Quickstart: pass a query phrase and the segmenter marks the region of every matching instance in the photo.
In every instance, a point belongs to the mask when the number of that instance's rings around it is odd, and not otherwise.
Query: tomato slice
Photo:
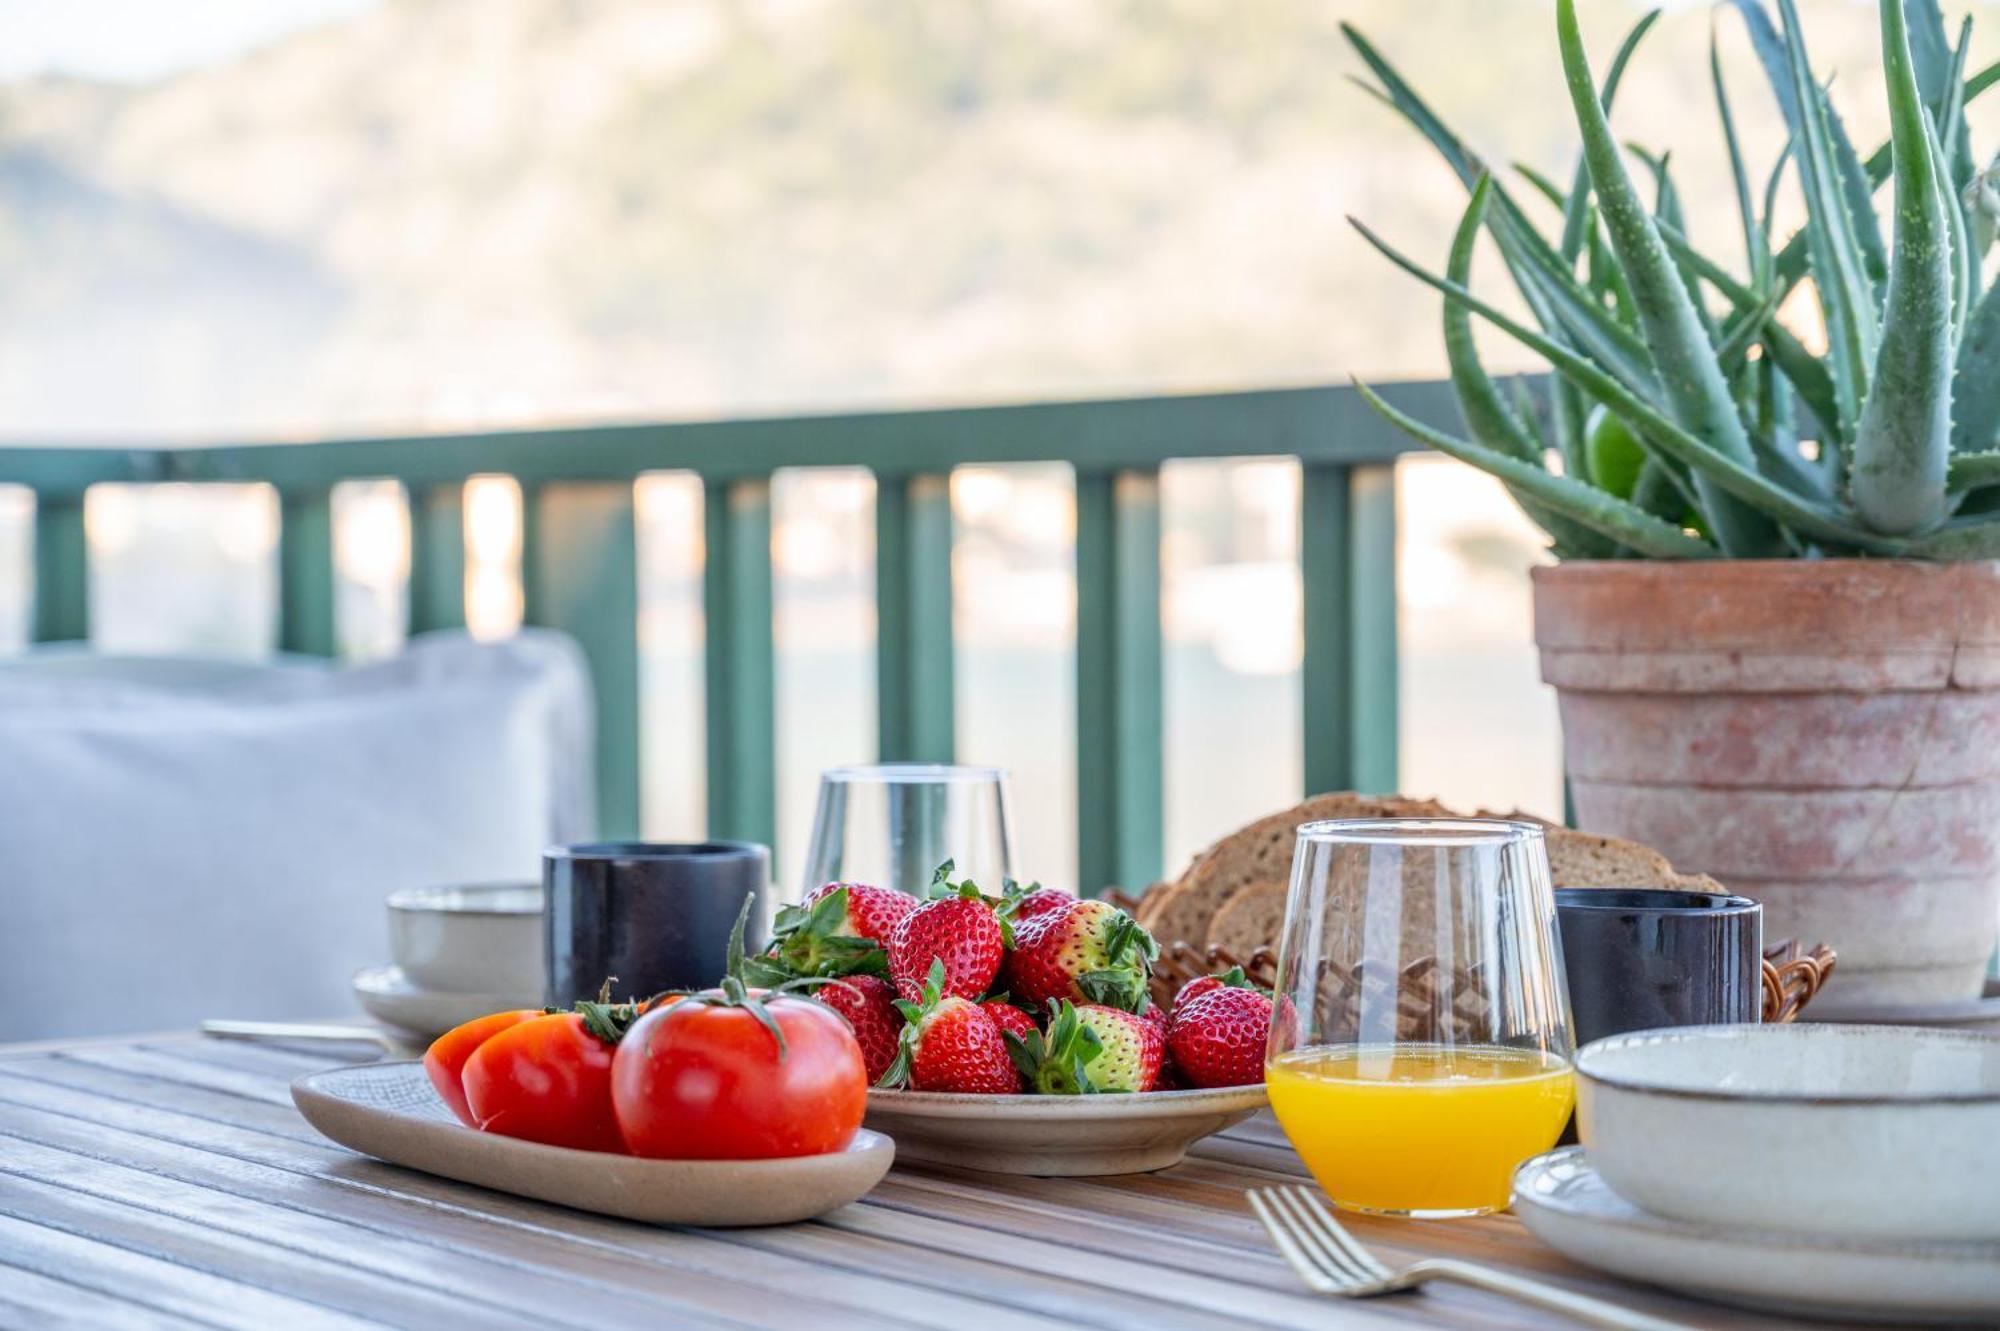
[[[615,1047],[592,1034],[581,1015],[573,1012],[540,1015],[506,1027],[479,1045],[465,1062],[462,1075],[465,1098],[475,1126],[481,1130],[573,1149],[620,1152],[623,1145],[612,1110],[611,1073]]]
[[[469,1126],[478,1126],[468,1106],[462,1084],[462,1074],[465,1063],[481,1044],[504,1029],[543,1014],[538,1008],[496,1012],[464,1023],[438,1037],[428,1048],[423,1059],[425,1071],[440,1096],[458,1119]]]

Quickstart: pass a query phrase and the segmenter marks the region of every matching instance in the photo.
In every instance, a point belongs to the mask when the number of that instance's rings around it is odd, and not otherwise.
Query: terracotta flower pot
[[[1652,844],[1684,869],[1704,871],[1766,905],[1766,936],[1833,944],[1841,964],[1818,1008],[1973,998],[1979,993],[2000,918],[2000,562],[1825,561],[1577,562],[1534,570],[1536,632],[1544,680],[1558,689],[1568,771],[1579,826]]]

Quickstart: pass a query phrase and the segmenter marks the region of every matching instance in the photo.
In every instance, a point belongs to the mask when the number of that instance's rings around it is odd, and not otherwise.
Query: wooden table
[[[645,1327],[898,1328],[1313,1328],[1379,1324],[1535,1328],[1551,1325],[1544,1313],[1453,1287],[1354,1304],[1306,1296],[1241,1201],[1244,1188],[1303,1177],[1302,1166],[1268,1117],[1202,1143],[1184,1165],[1156,1174],[1085,1180],[1020,1178],[941,1168],[899,1168],[867,1199],[812,1223],[760,1230],[666,1230],[577,1213],[380,1164],[321,1139],[292,1109],[287,1082],[332,1062],[376,1057],[374,1049],[230,1044],[185,1036],[0,1048],[0,1325],[323,1327]],[[1449,1223],[1353,1219],[1357,1234],[1391,1262],[1440,1253],[1510,1267],[1700,1327],[1767,1327],[1785,1324],[1597,1277],[1547,1251],[1509,1216]]]

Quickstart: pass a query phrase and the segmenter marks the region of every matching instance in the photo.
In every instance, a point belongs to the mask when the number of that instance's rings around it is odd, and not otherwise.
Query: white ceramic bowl
[[[545,987],[542,889],[534,884],[406,889],[391,894],[387,900],[392,957],[404,975],[415,986],[439,993],[542,994]]]
[[[1874,1239],[2000,1240],[2000,1037],[1887,1026],[1747,1025],[1678,1028],[1612,1037],[1587,1046],[1577,1057],[1579,1132],[1591,1162],[1616,1193],[1649,1212],[1683,1221]]]
[[[909,1163],[937,1163],[990,1172],[1044,1176],[1097,1176],[1155,1171],[1178,1165],[1194,1142],[1246,1119],[1269,1104],[1264,1085],[1239,1087],[1075,1096],[957,1094],[870,1089],[865,1126],[895,1138],[899,1158]]]

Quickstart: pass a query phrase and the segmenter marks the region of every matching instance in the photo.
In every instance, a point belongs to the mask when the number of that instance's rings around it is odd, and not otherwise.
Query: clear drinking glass
[[[957,877],[969,877],[993,892],[1012,871],[1007,774],[1002,768],[908,763],[831,768],[822,775],[801,894],[829,881],[862,882],[920,894],[941,862],[952,859]]]
[[[1477,1214],[1506,1208],[1517,1164],[1554,1146],[1571,1112],[1573,1036],[1542,828],[1529,822],[1479,819],[1385,819],[1315,822],[1299,828],[1282,940],[1266,1072],[1271,1105],[1288,1137],[1327,1194],[1344,1209],[1425,1217]]]

